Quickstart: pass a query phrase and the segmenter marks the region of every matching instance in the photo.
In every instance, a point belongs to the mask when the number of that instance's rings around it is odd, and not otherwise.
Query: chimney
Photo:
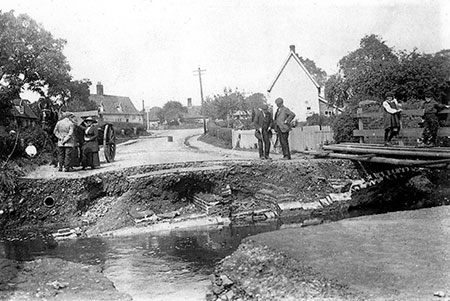
[[[295,45],[290,45],[289,47],[291,52],[295,53]]]
[[[145,112],[145,104],[143,99],[142,102],[142,112]]]
[[[102,86],[101,82],[98,82],[96,86],[97,90],[97,95],[102,95],[104,94],[103,89],[103,84]]]
[[[187,100],[187,107],[190,107],[188,108],[192,107],[192,100],[193,99],[189,98]]]

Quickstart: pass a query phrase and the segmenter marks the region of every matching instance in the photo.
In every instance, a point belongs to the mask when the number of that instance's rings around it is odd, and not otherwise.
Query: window
[[[311,110],[311,107],[307,107],[307,110]]]

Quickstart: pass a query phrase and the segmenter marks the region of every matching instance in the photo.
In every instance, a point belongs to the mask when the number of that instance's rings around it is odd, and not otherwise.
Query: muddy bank
[[[273,195],[288,195],[301,203],[316,201],[337,190],[328,179],[339,179],[346,181],[359,178],[358,173],[350,162],[335,160],[315,160],[302,159],[289,162],[282,161],[266,162],[254,161],[181,163],[153,165],[127,169],[83,178],[71,179],[19,179],[16,191],[0,204],[0,229],[37,228],[54,230],[66,227],[79,228],[83,231],[89,230],[93,234],[136,225],[136,220],[155,213],[161,220],[173,218],[177,215],[203,211],[192,206],[194,198],[199,193],[220,195],[228,186],[230,192],[229,199],[241,205],[255,200],[254,196],[260,191],[264,189]],[[53,201],[49,206],[45,201],[49,196]]]
[[[17,300],[114,300],[127,301],[133,299],[128,295],[117,291],[112,282],[103,275],[101,269],[97,266],[87,265],[70,262],[55,258],[48,258],[31,261],[21,262],[0,258],[0,300],[8,300],[12,301]]]
[[[212,276],[210,290],[207,296],[207,300],[307,300],[361,300],[361,297],[347,287],[329,280],[282,253],[254,242],[250,239],[245,240],[234,253],[223,260]]]

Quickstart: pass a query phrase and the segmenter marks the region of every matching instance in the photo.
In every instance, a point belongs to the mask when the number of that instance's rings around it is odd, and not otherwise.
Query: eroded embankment
[[[0,204],[0,228],[6,231],[24,228],[35,228],[53,230],[64,228],[78,228],[78,234],[87,233],[93,235],[129,226],[139,226],[174,220],[181,216],[218,216],[225,217],[236,223],[249,223],[270,219],[280,219],[285,223],[314,218],[325,219],[340,219],[350,211],[370,208],[387,211],[418,207],[431,206],[448,203],[447,195],[450,189],[446,186],[448,175],[444,172],[426,172],[422,170],[394,170],[362,181],[359,172],[349,161],[312,159],[306,158],[290,161],[222,161],[150,165],[75,179],[21,179],[14,194]]]
[[[0,225],[2,229],[11,229],[32,227],[56,229],[64,227],[82,227],[96,233],[135,225],[138,219],[154,214],[158,215],[158,219],[175,217],[173,215],[197,212],[205,213],[207,209],[193,206],[195,196],[201,195],[206,200],[215,195],[223,196],[227,202],[229,211],[215,214],[228,214],[234,210],[252,209],[251,204],[258,205],[256,194],[264,190],[267,204],[267,198],[283,195],[288,199],[303,203],[315,202],[331,193],[336,192],[336,187],[330,184],[330,180],[340,179],[344,182],[359,178],[358,174],[351,163],[338,160],[311,160],[304,159],[287,162],[283,161],[265,162],[255,161],[230,162],[226,161],[150,165],[76,179],[22,179],[18,182],[16,193],[0,204]],[[230,192],[225,198],[224,191]]]

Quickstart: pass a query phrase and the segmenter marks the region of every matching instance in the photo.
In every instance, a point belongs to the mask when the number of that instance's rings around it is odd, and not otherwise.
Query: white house
[[[333,106],[329,106],[324,97],[324,88],[319,85],[301,61],[298,55],[295,51],[295,45],[291,45],[289,54],[268,90],[268,100],[273,103],[279,97],[283,98],[285,106],[292,110],[296,115],[297,121],[306,121],[307,117],[315,113],[325,115],[331,115],[336,113],[340,110]]]

